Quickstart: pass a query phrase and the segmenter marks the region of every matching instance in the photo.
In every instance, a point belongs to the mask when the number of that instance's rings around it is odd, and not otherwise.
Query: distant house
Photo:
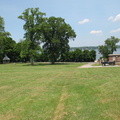
[[[10,63],[10,58],[7,57],[9,56],[5,55],[5,57],[3,59],[3,64]]]
[[[109,54],[108,57],[109,61],[111,61],[120,62],[120,54]]]

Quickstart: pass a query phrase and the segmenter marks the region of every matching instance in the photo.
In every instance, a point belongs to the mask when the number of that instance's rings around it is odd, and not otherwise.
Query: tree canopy
[[[2,62],[2,59],[5,53],[4,50],[5,52],[6,46],[7,48],[6,42],[9,42],[6,40],[9,40],[10,33],[5,31],[4,23],[4,19],[0,16],[0,62]]]
[[[68,44],[70,39],[73,39],[77,36],[76,35],[74,31],[69,24],[66,24],[64,19],[59,17],[58,18],[54,17],[49,17],[51,18],[47,18],[45,22],[44,21],[42,25],[43,41],[43,48],[45,52],[48,56],[49,60],[54,64],[54,63],[60,56],[64,56],[63,55],[68,53],[69,49],[69,44]]]
[[[120,39],[116,38],[113,36],[111,36],[111,37],[105,40],[105,45],[108,46],[108,50],[110,51],[110,54],[113,54],[114,51],[116,51],[117,45],[116,45],[120,40]]]
[[[35,55],[37,51],[38,45],[39,45],[41,41],[40,42],[42,34],[41,33],[41,25],[44,20],[45,13],[40,12],[39,9],[40,8],[29,8],[27,9],[23,12],[21,16],[17,17],[25,21],[25,23],[23,27],[25,31],[25,35],[24,36],[26,40],[25,40],[29,47],[28,48],[29,53],[28,51],[28,53],[31,60],[31,64],[33,64],[33,62]],[[25,51],[23,49],[22,53],[24,54]]]
[[[113,54],[114,50],[115,52],[117,48],[117,45],[116,45],[120,40],[120,39],[116,38],[113,36],[111,36],[111,37],[105,40],[105,44],[100,46],[99,47],[98,49],[101,54],[102,54],[103,58],[108,58],[108,54]]]

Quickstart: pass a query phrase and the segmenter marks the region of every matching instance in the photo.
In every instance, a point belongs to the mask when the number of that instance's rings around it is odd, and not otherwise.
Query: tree
[[[75,51],[69,51],[67,57],[66,62],[75,62]]]
[[[104,58],[108,58],[108,54],[113,54],[114,51],[116,51],[117,47],[116,43],[120,42],[119,41],[119,39],[114,37],[115,36],[110,36],[112,37],[105,40],[105,45],[102,45],[98,47],[99,53],[101,53],[103,57]]]
[[[96,59],[96,51],[94,50],[89,51],[90,53],[90,62],[93,61],[97,60]]]
[[[37,53],[37,49],[39,44],[40,44],[41,40],[40,42],[41,38],[41,25],[44,20],[45,13],[40,12],[39,9],[40,8],[29,8],[27,9],[23,12],[21,16],[17,17],[25,21],[25,23],[23,27],[26,33],[24,34],[26,45],[27,43],[29,47],[28,48],[28,54],[31,60],[29,61],[31,61],[31,65],[33,65],[33,62]],[[24,52],[25,51],[21,52],[24,53]]]
[[[78,49],[78,48],[74,51],[75,53],[74,52],[75,56],[75,62],[82,62],[83,60],[83,55],[81,54],[83,54],[81,49]]]
[[[16,42],[10,37],[8,37],[3,41],[4,45],[4,51],[3,49],[4,56],[6,54],[10,59],[11,62],[15,62],[15,56],[14,52],[15,54],[14,48],[16,44]]]
[[[22,49],[21,46],[21,42],[19,42],[15,44],[13,50],[14,63],[15,62],[21,62],[22,60],[22,59],[20,55]]]
[[[0,31],[2,34],[5,30],[4,29],[4,20],[0,15]]]
[[[105,45],[107,45],[111,55],[112,53],[113,55],[114,50],[115,52],[117,47],[116,42],[117,44],[120,40],[119,39],[114,37],[115,36],[111,36],[111,38],[109,38],[105,41]]]
[[[110,54],[110,52],[107,45],[102,45],[98,47],[99,52],[102,56],[104,58],[108,58],[108,54]]]
[[[88,49],[85,49],[83,52],[83,60],[84,62],[88,62],[90,58],[90,53]]]
[[[4,52],[7,40],[6,42],[6,39],[8,39],[10,35],[10,33],[5,31],[4,24],[4,20],[0,15],[0,62],[2,62],[3,57],[5,53]]]
[[[49,60],[47,55],[45,54],[43,48],[42,50],[41,48],[40,53],[38,56],[38,60],[36,61],[46,62],[50,61]]]
[[[39,45],[36,45],[36,48],[33,49],[31,49],[31,42],[27,40],[22,40],[20,42],[21,43],[21,52],[20,52],[20,56],[21,57],[23,62],[26,62],[30,60],[32,66],[33,65],[33,61],[31,61],[31,60],[33,60],[34,57],[34,61],[36,57],[38,56],[39,52],[38,52],[40,50],[40,46]],[[32,58],[32,59],[31,59]]]
[[[44,31],[42,31],[44,39],[43,42],[43,48],[45,52],[48,56],[48,57],[52,64],[54,64],[57,59],[59,59],[62,55],[62,59],[68,52],[70,47],[69,48],[69,44],[68,44],[70,39],[74,39],[76,36],[75,32],[72,29],[70,25],[65,23],[65,20],[59,17],[58,18],[54,17],[49,17],[51,18],[47,18],[45,22],[42,25],[42,30]]]

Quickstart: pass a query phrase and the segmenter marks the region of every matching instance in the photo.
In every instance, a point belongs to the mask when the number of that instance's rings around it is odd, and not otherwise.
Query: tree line
[[[73,51],[70,50],[67,54],[64,54],[58,58],[56,62],[92,62],[96,60],[96,51],[94,50],[88,50],[86,49],[82,51],[83,50],[76,48],[78,49],[76,49]],[[40,54],[40,58],[38,60],[42,62],[48,62],[49,60],[48,55],[47,57],[47,53],[46,55],[44,51]]]
[[[21,41],[17,43],[10,37],[7,37],[2,44],[3,44],[4,48],[2,48],[0,55],[0,63],[3,63],[3,58],[5,55],[5,54],[9,57],[11,62],[30,62],[30,56],[26,53],[24,56],[22,52],[23,52],[22,48],[27,46],[23,44],[23,41]],[[56,62],[90,62],[95,60],[96,58],[96,51],[94,50],[87,50],[87,49],[82,51],[82,50],[77,48],[77,49],[71,51],[70,49],[67,53],[68,54],[62,54],[62,56],[61,56],[54,61]],[[34,61],[39,62],[51,62],[46,52],[47,51],[43,51],[45,50],[41,48],[40,47],[37,53],[35,59],[34,57]]]

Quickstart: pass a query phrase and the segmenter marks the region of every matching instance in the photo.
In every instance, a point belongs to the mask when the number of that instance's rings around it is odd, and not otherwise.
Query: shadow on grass
[[[64,63],[60,62],[61,63],[56,62],[55,64],[51,64],[50,62],[43,62],[39,63],[34,63],[34,65],[29,64],[31,63],[26,63],[22,66],[40,66],[53,65],[51,66],[58,65],[70,65],[70,63],[66,63],[62,62]]]

